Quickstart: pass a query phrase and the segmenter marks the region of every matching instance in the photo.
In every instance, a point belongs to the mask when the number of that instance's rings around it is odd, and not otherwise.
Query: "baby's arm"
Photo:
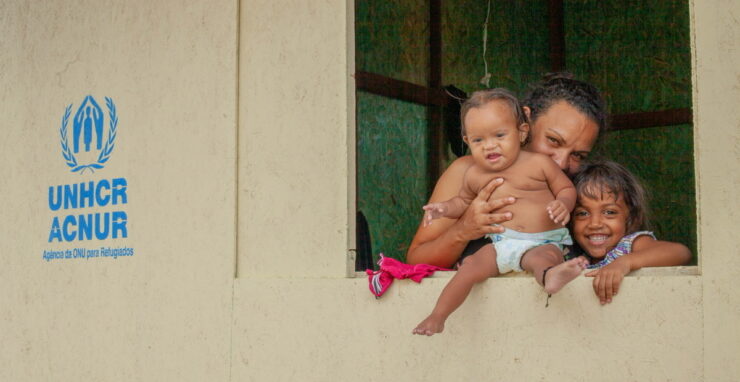
[[[538,157],[539,161],[542,162],[542,166],[546,180],[551,191],[556,199],[549,203],[546,208],[551,219],[555,222],[563,225],[567,224],[570,218],[570,213],[575,206],[577,196],[574,185],[561,169],[548,157]]]
[[[428,226],[432,224],[432,220],[444,217],[446,218],[457,219],[461,217],[478,193],[472,190],[470,186],[470,180],[469,178],[470,168],[465,174],[460,192],[458,195],[446,201],[428,204],[422,207],[425,212],[424,221],[424,226]]]
[[[422,207],[425,212],[424,221],[424,226],[428,226],[432,224],[432,220],[444,217],[447,218],[457,219],[462,215],[470,204],[470,201],[466,201],[462,197],[458,195],[446,201],[428,204]]]
[[[594,277],[593,286],[595,292],[602,304],[610,303],[618,291],[624,276],[632,271],[645,267],[674,266],[686,264],[691,258],[691,252],[687,247],[679,243],[656,240],[647,235],[641,235],[634,240],[631,253],[622,256],[602,268],[589,272],[585,276]]]

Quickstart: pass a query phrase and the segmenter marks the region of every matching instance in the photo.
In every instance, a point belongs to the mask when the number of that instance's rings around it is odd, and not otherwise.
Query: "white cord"
[[[490,81],[491,75],[488,71],[488,67],[486,55],[487,45],[487,33],[488,25],[490,14],[491,0],[488,0],[488,4],[487,13],[483,28],[483,56],[485,75],[480,79],[480,84],[486,87],[490,87]]]

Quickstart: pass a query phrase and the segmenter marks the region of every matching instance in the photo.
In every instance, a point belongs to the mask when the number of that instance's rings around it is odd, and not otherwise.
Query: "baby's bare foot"
[[[588,261],[583,257],[577,257],[579,258],[572,259],[553,267],[548,270],[543,281],[545,291],[549,294],[556,294],[561,288],[574,279],[586,268]]]
[[[444,328],[444,324],[445,320],[439,317],[431,315],[424,320],[413,330],[413,334],[425,335],[430,336],[436,333],[442,332]]]

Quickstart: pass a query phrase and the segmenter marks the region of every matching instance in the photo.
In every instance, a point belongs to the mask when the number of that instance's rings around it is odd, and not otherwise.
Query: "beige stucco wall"
[[[0,381],[187,381],[225,380],[229,379],[231,299],[235,257],[236,89],[237,3],[223,0],[215,7],[212,1],[79,1],[0,1],[0,173],[0,255]],[[128,202],[122,209],[128,214],[128,239],[63,243],[47,243],[52,216],[115,210],[110,207],[52,212],[47,204],[49,186],[126,177]],[[73,103],[72,117],[86,94],[94,95],[108,118],[104,96],[114,99],[119,120],[114,150],[104,169],[72,174],[61,155],[60,125],[66,106]],[[80,247],[95,248],[100,246],[129,247],[135,250],[133,257],[42,260],[43,251]]]
[[[740,11],[740,3],[736,1],[697,1],[693,9],[695,25],[695,94],[696,134],[695,142],[698,191],[698,208],[704,312],[704,367],[706,380],[740,380],[740,307],[740,289],[733,287],[740,272],[740,250],[737,244],[737,229],[740,225],[740,214],[736,211],[740,204],[740,110]]]
[[[347,0],[206,2],[40,2],[16,0],[0,3],[0,169],[0,255],[0,381],[74,380],[217,380],[485,380],[734,381],[740,377],[740,292],[735,286],[740,258],[733,239],[740,216],[732,211],[739,204],[740,124],[740,4],[733,1],[703,1],[692,5],[696,139],[701,268],[643,271],[628,278],[614,303],[602,308],[595,299],[588,279],[578,279],[544,306],[544,295],[529,276],[491,279],[474,290],[468,302],[450,318],[445,334],[429,338],[411,336],[409,331],[428,312],[450,275],[440,275],[417,284],[400,281],[380,300],[372,298],[365,279],[347,271],[352,234],[354,143],[352,5]],[[133,257],[43,260],[42,251],[80,245],[47,243],[51,217],[47,199],[48,186],[120,177],[128,180],[128,238],[82,244],[134,247]],[[120,117],[115,150],[105,168],[94,173],[72,174],[60,155],[59,130],[64,108],[72,102],[76,108],[86,94],[113,97]]]
[[[293,208],[283,218],[251,233],[249,227],[239,227],[253,243],[239,247],[240,271],[234,290],[234,323],[233,376],[253,380],[289,380],[303,378],[314,380],[657,380],[689,381],[706,380],[736,380],[740,375],[737,364],[726,361],[740,356],[736,291],[729,276],[738,251],[731,247],[731,228],[738,226],[738,218],[726,212],[727,205],[739,205],[735,190],[738,164],[738,136],[737,85],[739,59],[737,45],[739,5],[729,2],[714,2],[692,6],[697,59],[695,63],[697,166],[699,178],[702,261],[702,275],[698,268],[648,271],[629,277],[614,304],[603,307],[596,302],[588,278],[575,281],[545,309],[543,294],[530,277],[518,277],[490,280],[475,290],[469,301],[449,320],[447,333],[429,339],[410,336],[411,328],[428,313],[447,279],[443,276],[423,281],[423,287],[407,281],[397,283],[388,295],[376,301],[367,290],[365,278],[345,278],[333,262],[344,254],[344,247],[330,248],[343,240],[325,242],[346,232],[339,219],[316,219],[331,210],[324,204],[346,200],[344,158],[333,162],[323,159],[346,156],[346,148],[336,144],[346,135],[347,122],[333,123],[346,112],[338,105],[353,95],[340,93],[352,79],[347,57],[353,55],[340,38],[351,19],[343,19],[345,1],[321,2],[320,10],[297,9],[287,17],[279,10],[247,1],[253,8],[242,17],[242,53],[275,49],[270,56],[248,54],[241,64],[241,89],[254,86],[249,73],[260,83],[278,83],[299,73],[305,78],[291,88],[267,98],[259,94],[240,96],[240,111],[248,117],[240,126],[240,139],[253,140],[252,147],[271,144],[253,129],[272,120],[266,112],[258,118],[249,110],[279,110],[278,121],[315,121],[314,137],[303,134],[303,126],[292,129],[299,137],[298,147],[311,147],[298,166],[285,159],[280,169],[292,175],[280,189],[252,183],[253,178],[271,178],[275,169],[254,160],[245,161],[253,177],[240,177],[240,218],[261,223],[276,216],[268,211],[273,200],[286,200]],[[338,100],[328,95],[279,109],[270,103],[293,98],[292,90],[316,86],[315,78],[333,78],[318,91],[339,91]],[[330,174],[333,179],[316,190],[303,187]],[[280,160],[276,150],[264,149],[265,159]],[[271,40],[281,30],[278,45],[265,47],[260,42]],[[261,188],[266,197],[246,190]],[[715,137],[711,144],[703,140],[709,133]],[[241,150],[239,155],[254,156],[254,152]],[[714,142],[722,142],[723,150],[716,150]],[[268,28],[257,20],[270,20]],[[279,227],[290,226],[288,234]]]
[[[242,2],[241,9],[239,135],[239,260],[238,273],[240,277],[344,277],[347,273],[346,263],[349,232],[349,189],[348,176],[351,151],[348,137],[354,118],[347,106],[354,103],[354,89],[348,78],[349,64],[352,58],[347,51],[349,44],[346,4],[342,1],[287,1],[258,0]]]

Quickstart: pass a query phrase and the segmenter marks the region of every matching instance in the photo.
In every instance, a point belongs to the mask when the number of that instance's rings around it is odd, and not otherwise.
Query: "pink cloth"
[[[424,278],[430,276],[437,271],[450,271],[450,269],[424,264],[418,264],[414,265],[406,264],[392,258],[384,257],[381,252],[379,263],[380,268],[378,271],[366,270],[368,277],[370,291],[378,298],[383,295],[395,279],[404,279],[408,278],[418,283]]]

